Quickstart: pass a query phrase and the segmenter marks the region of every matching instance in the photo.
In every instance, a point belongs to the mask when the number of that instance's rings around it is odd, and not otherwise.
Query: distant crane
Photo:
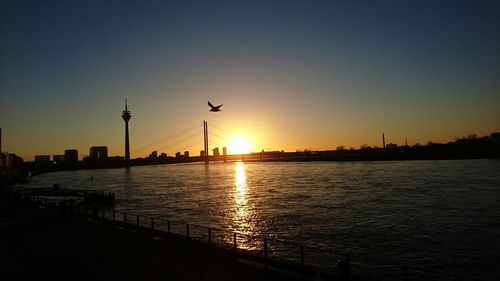
[[[221,111],[220,108],[221,106],[222,108],[223,104],[216,106],[215,106],[209,101],[208,100],[208,105],[211,107],[210,112],[217,112]]]

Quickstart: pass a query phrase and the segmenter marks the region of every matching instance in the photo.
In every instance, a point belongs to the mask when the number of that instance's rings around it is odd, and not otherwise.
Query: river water
[[[81,189],[101,189],[115,192],[117,199],[115,209],[235,231],[252,235],[264,235],[301,243],[334,253],[349,254],[354,266],[390,279],[399,279],[398,275],[383,274],[403,264],[410,265],[409,280],[498,280],[500,276],[499,264],[500,256],[500,160],[451,160],[445,161],[332,162],[274,162],[270,163],[248,162],[212,163],[207,167],[202,164],[184,164],[132,167],[128,169],[109,169],[56,172],[35,176],[28,187],[49,186],[56,182],[63,187]],[[335,264],[335,260],[322,259],[311,250],[306,250],[307,260]],[[239,242],[241,247],[250,249],[258,247],[251,243]]]

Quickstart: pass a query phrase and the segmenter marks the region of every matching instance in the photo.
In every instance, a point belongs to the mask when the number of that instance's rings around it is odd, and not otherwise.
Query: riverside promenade
[[[152,233],[125,228],[86,217],[73,216],[23,201],[0,198],[0,274],[2,280],[311,280],[314,276],[306,276],[272,267],[265,268],[263,264],[247,261],[224,252],[174,236],[170,237],[157,236]]]

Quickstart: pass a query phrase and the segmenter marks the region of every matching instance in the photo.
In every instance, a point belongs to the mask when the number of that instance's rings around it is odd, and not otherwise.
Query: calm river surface
[[[339,162],[214,163],[206,167],[202,164],[187,164],[132,167],[128,169],[85,170],[50,173],[37,176],[27,187],[49,186],[56,182],[67,188],[88,189],[102,189],[115,192],[117,199],[116,209],[202,225],[228,229],[255,235],[268,235],[302,243],[339,253],[349,253],[352,261],[367,267],[373,265],[380,271],[384,265],[408,264],[426,271],[436,272],[444,280],[498,280],[500,276],[500,166],[500,160],[453,160],[447,161]]]

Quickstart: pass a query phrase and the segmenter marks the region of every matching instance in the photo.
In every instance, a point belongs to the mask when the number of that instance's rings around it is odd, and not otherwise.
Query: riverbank
[[[177,237],[160,237],[150,233],[132,230],[86,218],[77,218],[61,214],[57,211],[39,207],[20,201],[1,199],[0,210],[0,238],[3,242],[0,248],[0,270],[3,280],[180,280],[301,280],[301,275],[274,268],[265,269],[263,265],[242,260],[224,252]]]
[[[301,243],[311,247],[304,250],[305,264],[335,269],[339,258],[349,254],[352,273],[387,280],[403,280],[404,267],[408,266],[408,279],[413,280],[499,280],[495,262],[500,251],[493,238],[498,234],[498,188],[500,184],[498,160],[445,161],[352,162],[348,163],[325,162],[251,163],[244,162],[210,165],[164,165],[46,174],[35,177],[31,184],[19,185],[15,189],[49,186],[56,182],[62,187],[81,189],[91,189],[90,177],[94,179],[94,187],[115,193],[117,197],[115,206],[117,223],[123,224],[126,216],[127,224],[133,229],[136,224],[136,215],[140,215],[140,225],[148,230],[152,228],[150,218],[154,217],[154,228],[168,232],[167,221],[172,221],[172,233],[181,234],[186,241],[186,224],[190,223],[189,236],[194,240],[207,242],[209,227],[228,232],[212,231],[212,241],[224,241],[232,250],[233,232],[238,232],[238,250],[251,247],[260,258],[264,256],[263,237],[276,238]],[[300,265],[300,249],[296,246],[270,241],[268,245],[270,259],[285,258]],[[257,234],[254,240],[247,240],[240,233]],[[106,209],[105,216],[108,221],[112,220],[112,209]]]

